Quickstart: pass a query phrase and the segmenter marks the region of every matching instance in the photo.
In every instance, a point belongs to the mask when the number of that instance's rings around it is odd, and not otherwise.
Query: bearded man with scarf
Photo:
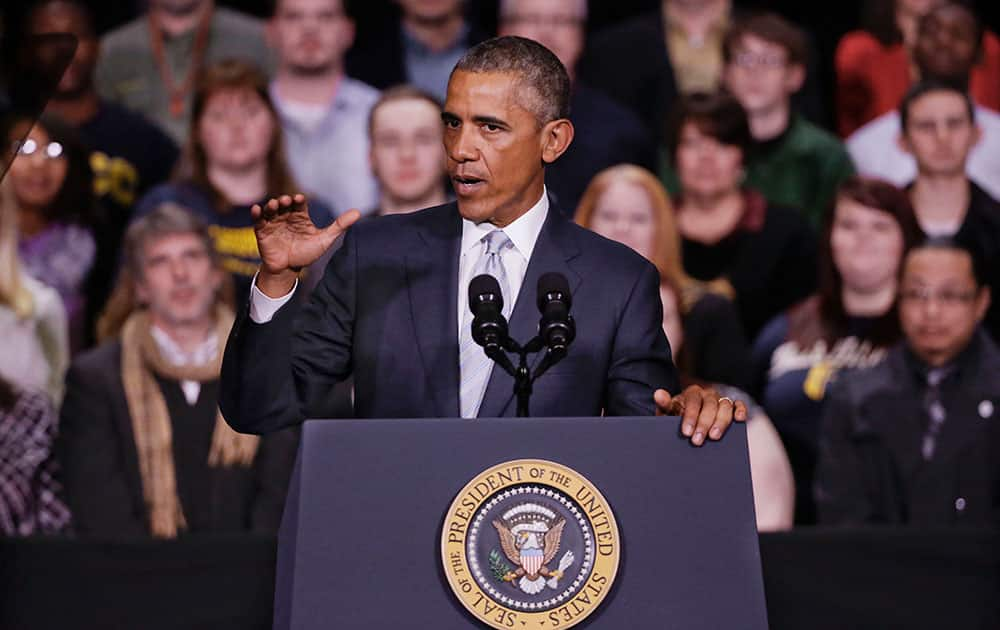
[[[226,274],[217,258],[208,229],[186,209],[167,203],[130,225],[125,238],[125,268],[99,327],[99,334],[110,340],[75,360],[68,373],[57,451],[63,465],[66,492],[76,533],[85,536],[174,538],[184,533],[250,531],[275,532],[279,524],[297,445],[297,432],[283,431],[264,438],[236,433],[223,420],[218,409],[218,380],[224,343],[234,316],[225,296]]]

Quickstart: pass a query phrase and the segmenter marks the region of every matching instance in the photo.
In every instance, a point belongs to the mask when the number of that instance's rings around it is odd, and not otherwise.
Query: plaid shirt
[[[59,497],[62,488],[55,479],[56,463],[50,452],[56,431],[55,414],[46,396],[41,393],[19,391],[17,400],[10,410],[0,410],[0,536],[20,536],[57,533],[67,529],[70,521],[70,511]]]

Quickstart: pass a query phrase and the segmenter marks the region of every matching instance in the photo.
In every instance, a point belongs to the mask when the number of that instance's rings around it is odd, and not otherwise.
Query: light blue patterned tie
[[[476,417],[492,370],[493,362],[473,339],[471,334],[472,312],[466,307],[460,334],[460,401],[461,417],[466,418]],[[504,307],[502,312],[508,319],[515,296],[511,295],[510,286],[501,253],[504,249],[512,248],[513,244],[507,235],[501,230],[494,230],[482,238],[483,252],[472,273],[470,279],[482,274],[488,274],[497,279],[503,295]]]

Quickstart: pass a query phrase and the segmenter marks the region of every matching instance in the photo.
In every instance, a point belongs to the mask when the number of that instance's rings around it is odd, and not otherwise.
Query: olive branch
[[[504,560],[502,555],[495,549],[492,549],[489,555],[489,560],[491,572],[495,579],[502,583],[504,582],[504,577],[513,570]]]

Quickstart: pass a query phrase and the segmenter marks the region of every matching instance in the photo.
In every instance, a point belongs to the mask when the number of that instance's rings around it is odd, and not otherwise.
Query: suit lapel
[[[521,344],[526,343],[537,334],[540,315],[536,305],[536,290],[539,277],[545,273],[552,272],[561,273],[567,278],[571,291],[574,295],[582,279],[568,263],[580,253],[571,231],[572,227],[553,202],[550,207],[528,264],[510,320],[510,333],[512,338]],[[503,416],[513,401],[514,395],[514,379],[502,369],[495,366],[490,377],[478,415],[484,418]],[[544,351],[529,357],[529,365],[533,368],[543,357]],[[512,360],[516,366],[517,358],[512,356]]]
[[[411,312],[419,352],[429,389],[433,393],[436,415],[440,417],[459,417],[458,387],[459,383],[458,356],[457,292],[459,251],[461,239],[461,222],[456,206],[452,203],[430,212],[429,221],[418,229],[419,243],[406,257],[407,281]]]

